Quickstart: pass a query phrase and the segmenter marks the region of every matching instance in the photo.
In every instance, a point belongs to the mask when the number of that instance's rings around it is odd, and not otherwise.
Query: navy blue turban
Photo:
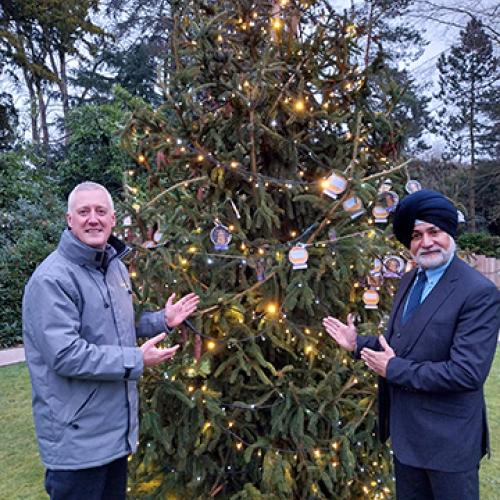
[[[399,203],[395,211],[393,222],[393,231],[396,238],[408,248],[410,247],[411,239],[416,219],[435,225],[447,233],[454,238],[456,236],[458,223],[458,215],[457,210],[453,204],[442,194],[432,190],[427,189],[423,189],[407,196]]]

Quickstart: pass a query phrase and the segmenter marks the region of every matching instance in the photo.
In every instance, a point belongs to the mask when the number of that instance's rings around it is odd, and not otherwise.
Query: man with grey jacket
[[[68,198],[67,229],[63,233],[58,246],[38,267],[27,284],[23,300],[23,337],[32,386],[34,420],[42,460],[46,468],[45,487],[52,500],[118,500],[126,497],[127,456],[136,450],[138,437],[137,381],[146,366],[157,365],[171,358],[179,346],[163,349],[157,346],[171,329],[180,324],[197,309],[199,298],[192,292],[174,303],[175,294],[169,297],[164,310],[143,313],[136,324],[133,307],[131,285],[126,267],[120,260],[128,251],[127,247],[111,234],[116,221],[111,195],[101,184],[85,182],[75,187]],[[136,336],[152,337],[139,348],[136,344]]]

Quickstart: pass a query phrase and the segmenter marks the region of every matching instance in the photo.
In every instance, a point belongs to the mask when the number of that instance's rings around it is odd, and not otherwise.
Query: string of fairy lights
[[[178,138],[176,140],[178,147],[175,154],[190,154],[197,164],[207,162],[211,164],[216,168],[221,168],[228,172],[236,174],[252,183],[256,187],[268,187],[272,185],[288,189],[295,187],[303,187],[306,192],[312,187],[323,190],[328,187],[327,178],[323,178],[319,180],[309,181],[301,179],[306,175],[305,170],[299,169],[298,173],[299,179],[285,179],[262,174],[259,172],[252,172],[244,167],[242,163],[235,159],[226,161],[216,157],[213,153],[205,151],[201,148],[188,143],[182,139]],[[136,158],[138,165],[149,165],[148,159],[143,153],[139,153]],[[383,156],[378,159],[381,163],[387,166],[390,163],[387,157]],[[129,169],[128,173],[131,178],[136,174],[135,170]],[[396,166],[392,169],[388,170],[388,174],[400,168],[400,166]],[[185,168],[192,169],[192,164],[188,162]],[[173,140],[168,136],[165,142],[169,143]],[[328,169],[327,165],[322,165],[324,170]],[[346,137],[352,137],[350,131]],[[309,156],[314,156],[311,151]]]

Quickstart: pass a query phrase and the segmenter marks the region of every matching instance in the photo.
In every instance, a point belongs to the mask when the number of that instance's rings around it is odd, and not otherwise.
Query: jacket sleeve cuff
[[[172,329],[168,328],[166,324],[165,317],[165,310],[164,309],[154,312],[143,312],[141,315],[137,324],[137,336],[142,337],[152,337],[159,334],[163,332],[171,333]]]
[[[168,334],[172,333],[174,329],[169,327],[168,326],[166,322],[165,313],[165,309],[160,310],[162,311],[158,311],[158,313],[161,313],[160,319],[157,321],[161,321],[162,327],[162,332],[164,331]]]
[[[403,375],[408,365],[408,361],[402,358],[395,356],[389,360],[386,370],[386,378],[388,382],[395,384],[404,385]]]
[[[131,380],[136,380],[141,376],[144,367],[142,351],[138,348],[130,347],[124,347],[123,350],[124,378]]]
[[[366,347],[376,350],[378,349],[378,338],[371,336],[367,336],[357,335],[356,346],[355,350],[351,353],[354,359],[360,359],[360,354],[362,349]]]

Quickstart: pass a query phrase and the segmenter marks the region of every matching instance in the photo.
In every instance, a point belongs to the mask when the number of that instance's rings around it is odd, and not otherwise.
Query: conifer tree
[[[329,314],[345,318],[350,311],[356,315],[360,333],[378,333],[397,283],[394,277],[381,277],[381,260],[393,251],[387,220],[397,198],[387,177],[395,175],[394,190],[399,185],[398,126],[392,119],[393,102],[371,87],[384,62],[378,56],[366,67],[360,45],[364,28],[334,11],[328,2],[195,1],[172,3],[172,69],[163,105],[156,109],[138,106],[122,139],[138,166],[126,173],[126,214],[123,220],[123,236],[135,249],[130,264],[137,300],[144,309],[162,305],[169,294],[195,291],[203,298],[198,313],[168,339],[183,346],[171,363],[145,373],[141,390],[141,434],[139,451],[131,462],[131,498],[221,498],[246,499],[313,498],[388,498],[391,490],[389,449],[377,441],[375,407],[376,377],[333,343],[322,329],[321,319]],[[398,266],[405,264],[396,254]]]
[[[460,33],[459,43],[451,47],[449,55],[443,54],[438,61],[440,91],[438,97],[445,102],[438,121],[441,133],[446,140],[450,153],[455,156],[468,158],[470,163],[468,201],[470,228],[472,232],[476,232],[476,174],[478,153],[483,149],[481,142],[488,142],[481,132],[488,128],[488,120],[484,110],[491,102],[491,96],[498,87],[497,83],[498,79],[497,72],[498,59],[494,54],[491,40],[480,21],[472,18]]]

